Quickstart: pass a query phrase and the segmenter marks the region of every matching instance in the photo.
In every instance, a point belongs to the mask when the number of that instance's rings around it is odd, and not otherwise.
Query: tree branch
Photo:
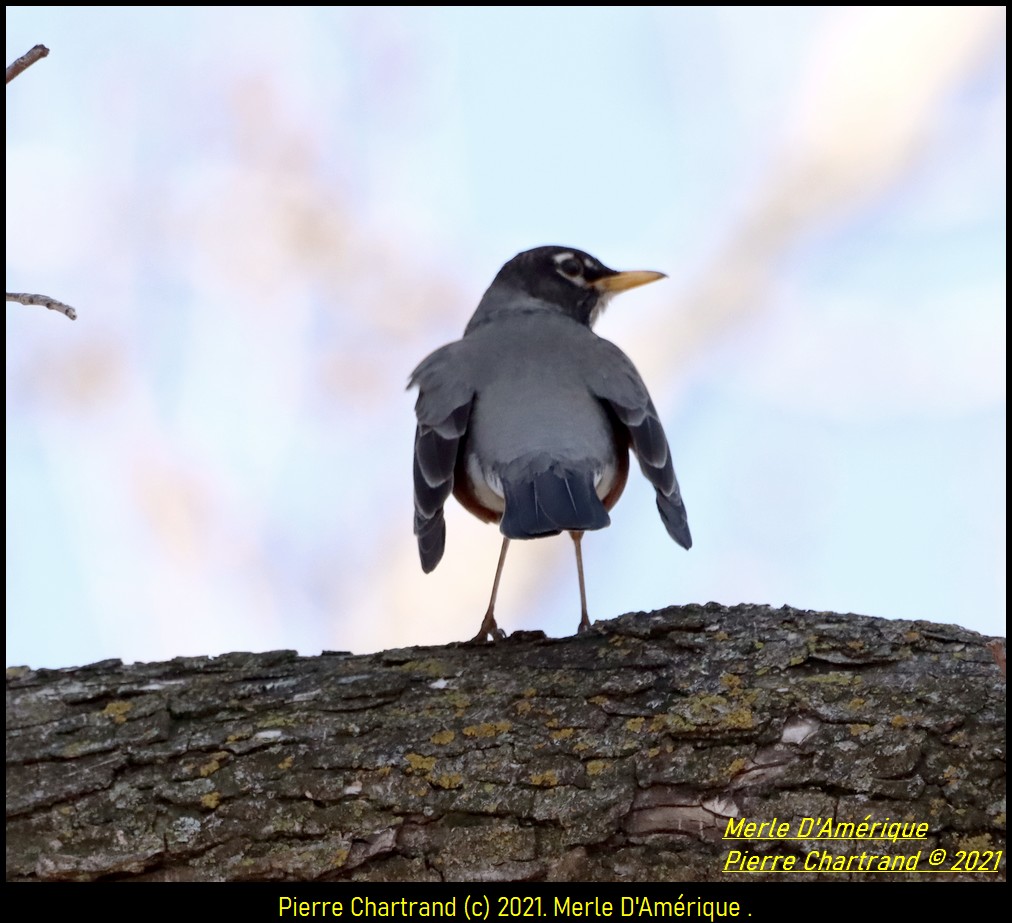
[[[45,295],[24,293],[6,293],[6,301],[18,303],[25,305],[36,305],[60,312],[73,321],[77,318],[76,310],[71,306]]]
[[[126,666],[115,660],[71,670],[7,670],[7,880],[157,879],[584,880],[744,880],[726,871],[729,854],[797,857],[798,865],[816,849],[844,856],[921,854],[919,872],[833,872],[834,879],[1005,880],[1005,868],[932,874],[928,854],[945,849],[947,871],[959,853],[988,856],[1005,846],[1005,686],[986,638],[955,626],[763,607],[707,604],[625,616],[566,639],[511,638],[492,645],[400,649],[369,655],[237,654]],[[808,817],[848,822],[926,824],[927,836],[914,842],[872,836],[861,841],[724,840],[729,819],[797,824]]]
[[[7,292],[5,300],[9,302],[13,302],[25,305],[39,305],[63,314],[71,320],[75,320],[77,316],[76,309],[62,302],[45,295],[24,293],[13,293]],[[37,61],[49,55],[49,49],[45,46],[40,44],[35,46],[16,60],[6,68],[6,83],[8,84],[16,77]]]
[[[9,83],[29,67],[49,54],[49,49],[45,46],[40,44],[35,46],[26,53],[7,66],[6,71],[6,83]]]

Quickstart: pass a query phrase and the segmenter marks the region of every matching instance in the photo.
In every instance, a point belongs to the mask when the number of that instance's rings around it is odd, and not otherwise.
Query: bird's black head
[[[592,326],[611,297],[618,292],[664,277],[662,273],[643,271],[621,272],[611,269],[586,252],[571,247],[543,246],[520,253],[504,265],[495,278],[486,296],[518,292],[554,307],[581,323]]]

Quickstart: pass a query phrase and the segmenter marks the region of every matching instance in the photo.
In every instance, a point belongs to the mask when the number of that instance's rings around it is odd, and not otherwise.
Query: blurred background
[[[7,86],[7,289],[45,293],[77,307],[77,322],[37,307],[7,305],[7,663],[42,667],[278,648],[366,651],[470,638],[485,611],[501,539],[450,501],[446,555],[434,574],[422,575],[412,533],[411,466],[414,394],[404,391],[408,374],[427,353],[458,336],[500,265],[519,251],[550,242],[583,248],[615,268],[663,269],[671,279],[617,298],[596,330],[629,353],[649,385],[668,433],[695,543],[687,554],[668,538],[637,469],[608,528],[583,542],[592,618],[691,602],[756,603],[956,623],[990,634],[1005,634],[1005,9],[111,9],[7,8],[6,63],[43,42],[52,52]],[[501,627],[572,634],[580,614],[571,542],[566,537],[512,544],[497,609]]]

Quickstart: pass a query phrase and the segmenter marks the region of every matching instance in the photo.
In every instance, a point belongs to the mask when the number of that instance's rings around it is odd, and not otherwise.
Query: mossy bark
[[[722,880],[729,850],[804,857],[815,848],[850,854],[1005,849],[1005,690],[1000,651],[978,634],[953,626],[753,606],[728,608],[713,604],[626,615],[573,638],[515,637],[493,645],[403,649],[368,655],[237,654],[126,666],[115,660],[70,670],[7,670],[7,879],[99,879]],[[800,821],[803,817],[929,823],[928,839],[916,842],[723,841],[728,819]],[[1002,871],[945,876],[1005,880]]]

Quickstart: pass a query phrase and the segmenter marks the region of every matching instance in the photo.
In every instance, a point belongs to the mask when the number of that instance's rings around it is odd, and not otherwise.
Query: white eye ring
[[[573,281],[579,280],[582,284],[584,268],[580,260],[576,258],[575,254],[567,252],[559,254],[554,258],[558,272],[565,277]]]

